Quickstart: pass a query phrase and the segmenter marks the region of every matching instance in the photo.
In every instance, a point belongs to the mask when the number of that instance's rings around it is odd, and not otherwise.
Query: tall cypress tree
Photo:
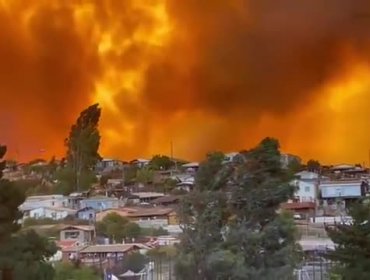
[[[66,156],[69,167],[73,170],[77,191],[81,190],[81,178],[82,174],[90,171],[96,164],[100,157],[98,151],[100,143],[100,135],[98,127],[101,114],[101,110],[99,104],[95,104],[82,111],[75,124],[71,128],[69,136],[65,141],[65,144],[67,148],[67,156]]]

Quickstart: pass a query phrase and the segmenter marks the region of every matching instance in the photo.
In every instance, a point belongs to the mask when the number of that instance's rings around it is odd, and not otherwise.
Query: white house
[[[297,188],[295,195],[296,198],[301,202],[313,202],[316,200],[317,196],[317,188],[319,176],[315,173],[306,171],[305,171],[300,172],[295,174],[297,178],[293,182],[293,183]]]
[[[40,219],[49,218],[55,220],[60,220],[66,218],[67,216],[74,215],[76,214],[76,210],[70,209],[71,208],[50,207],[46,207],[42,206],[44,207],[40,207],[25,211],[24,214],[24,219],[29,218]]]
[[[19,208],[21,211],[25,211],[42,207],[68,207],[68,198],[62,195],[42,195],[40,196],[31,196],[27,197],[25,201]]]

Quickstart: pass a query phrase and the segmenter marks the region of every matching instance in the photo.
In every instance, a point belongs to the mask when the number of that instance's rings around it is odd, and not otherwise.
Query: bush
[[[36,219],[32,218],[28,218],[24,220],[23,225],[25,227],[35,226],[40,225],[47,225],[56,224],[59,222],[50,218]]]

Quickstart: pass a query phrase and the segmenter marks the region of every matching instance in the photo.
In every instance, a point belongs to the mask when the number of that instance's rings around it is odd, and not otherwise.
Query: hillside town
[[[157,155],[150,159],[135,159],[128,162],[105,158],[98,161],[94,168],[94,183],[80,192],[76,189],[70,193],[53,193],[59,183],[55,176],[64,162],[53,159],[52,161],[38,160],[25,164],[8,162],[3,172],[3,178],[24,186],[29,194],[19,208],[24,215],[18,222],[24,228],[30,228],[54,241],[59,249],[50,259],[51,262],[78,262],[85,266],[93,267],[119,279],[174,279],[174,263],[168,255],[165,261],[154,257],[148,262],[139,265],[139,271],[136,266],[130,267],[124,264],[125,256],[132,254],[148,255],[155,250],[170,250],[180,242],[182,227],[178,217],[178,209],[181,199],[193,191],[196,185],[197,173],[202,163],[176,159],[172,157]],[[351,221],[347,209],[359,199],[367,196],[369,192],[369,169],[359,165],[344,164],[325,166],[316,161],[310,161],[304,164],[299,157],[283,153],[280,160],[282,168],[294,172],[290,184],[295,187],[295,193],[293,197],[280,205],[280,211],[286,211],[292,214],[299,232],[299,242],[304,252],[314,252],[323,248],[334,248],[334,244],[328,237],[325,230],[325,225]],[[116,238],[117,230],[109,228],[108,224],[118,217],[128,225],[137,224],[120,238]],[[241,154],[236,152],[224,154],[222,164],[231,167],[238,161]],[[117,224],[118,231],[126,229]]]

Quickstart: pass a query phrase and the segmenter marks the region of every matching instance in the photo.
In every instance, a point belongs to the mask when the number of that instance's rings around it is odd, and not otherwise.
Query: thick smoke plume
[[[285,149],[309,157],[321,157],[330,162],[339,158],[352,161],[363,161],[366,157],[370,139],[365,119],[369,119],[370,87],[366,77],[370,70],[370,2],[366,0],[301,0],[224,0],[210,1],[188,0],[134,0],[52,1],[8,0],[0,5],[0,98],[0,141],[8,142],[13,151],[21,158],[36,157],[41,148],[45,148],[48,156],[63,153],[63,140],[79,111],[98,100],[103,108],[103,154],[127,158],[158,153],[170,153],[170,141],[174,142],[175,156],[196,158],[213,149],[236,150],[253,145],[260,137],[271,135],[280,138]]]

